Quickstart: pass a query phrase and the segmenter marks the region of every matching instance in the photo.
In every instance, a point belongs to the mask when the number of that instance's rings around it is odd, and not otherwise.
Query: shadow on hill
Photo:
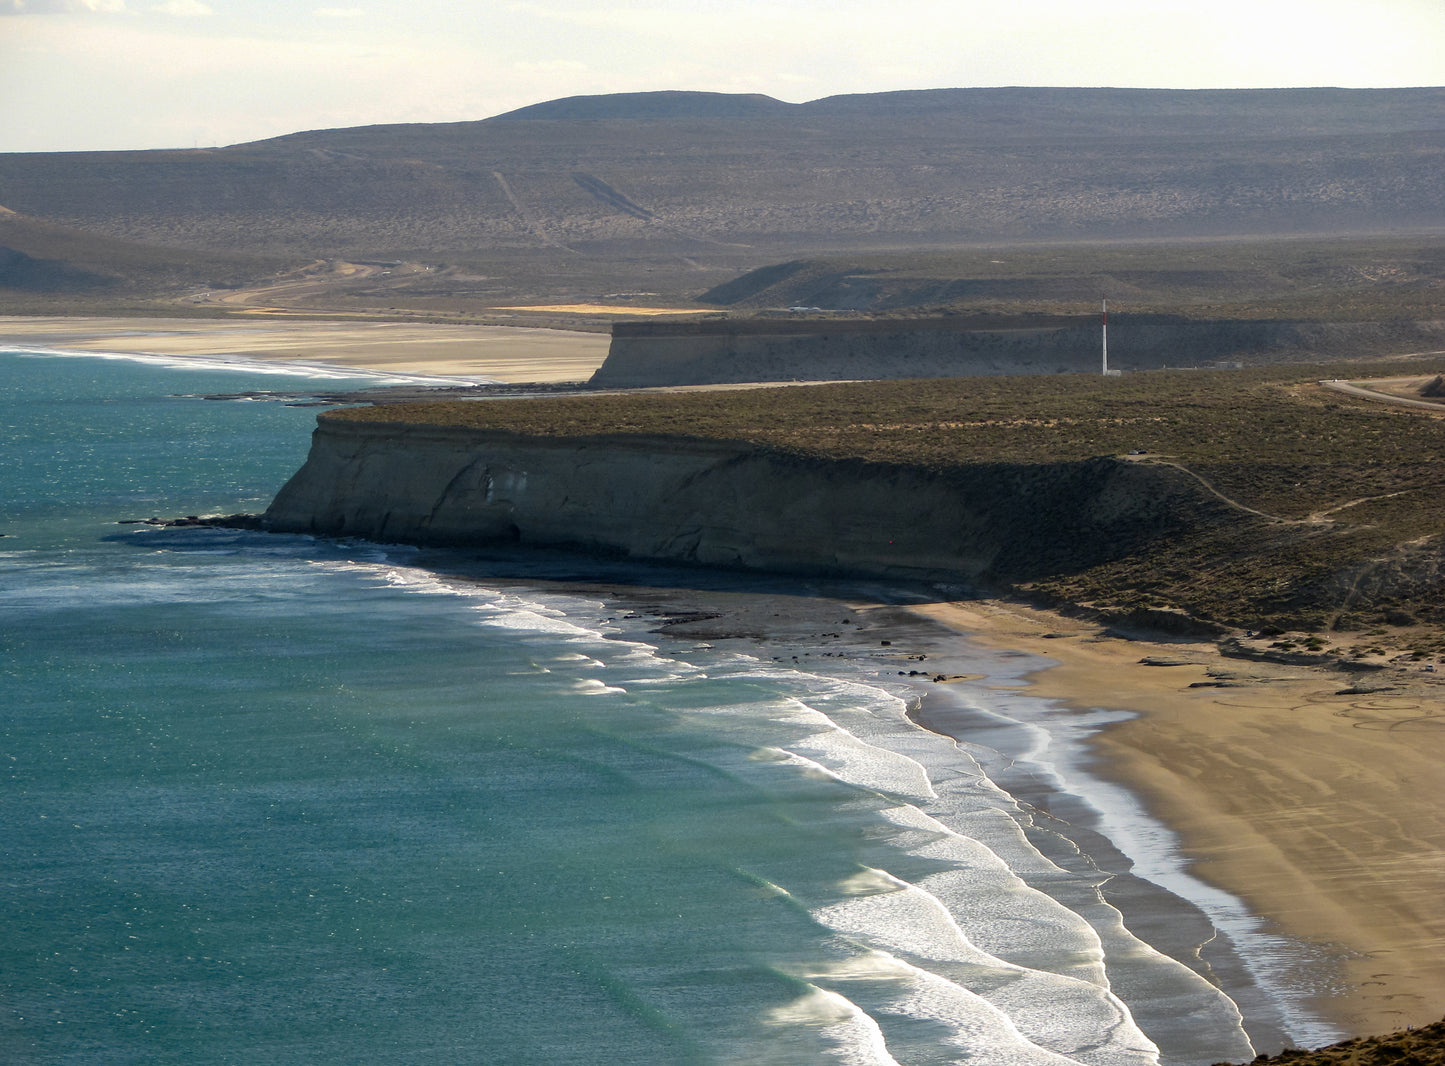
[[[120,279],[75,267],[63,261],[35,258],[15,249],[0,244],[0,289],[10,289],[31,293],[94,293],[112,291],[120,285]]]

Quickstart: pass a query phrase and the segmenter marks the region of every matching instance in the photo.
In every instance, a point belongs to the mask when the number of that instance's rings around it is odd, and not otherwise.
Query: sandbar
[[[1108,728],[1095,740],[1100,774],[1129,788],[1178,835],[1194,876],[1232,894],[1281,932],[1344,960],[1339,986],[1319,989],[1311,1006],[1352,1034],[1378,1034],[1437,1021],[1445,1011],[1445,690],[1433,685],[1377,684],[1332,671],[1223,658],[1212,643],[1159,643],[1103,637],[1096,626],[999,600],[924,605],[913,609],[984,645],[1041,655],[1057,664],[1030,676],[1031,692],[1074,706],[1132,711],[1138,716]]]
[[[0,344],[92,352],[233,359],[345,367],[392,373],[493,380],[506,383],[586,381],[606,357],[610,342],[609,334],[525,327],[335,321],[261,317],[224,319],[0,316]]]

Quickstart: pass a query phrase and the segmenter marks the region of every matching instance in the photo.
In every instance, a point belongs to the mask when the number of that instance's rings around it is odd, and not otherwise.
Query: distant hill
[[[779,115],[794,106],[762,94],[730,94],[709,92],[662,91],[569,97],[531,105],[497,116],[494,121],[559,120],[626,120],[744,118]]]
[[[763,96],[676,92],[569,98],[474,122],[377,126],[305,132],[227,148],[172,151],[0,155],[0,201],[17,211],[117,238],[184,247],[298,256],[465,262],[505,253],[679,262],[701,272],[753,266],[828,250],[936,247],[968,242],[1208,237],[1256,233],[1342,233],[1443,225],[1445,206],[1445,88],[1192,91],[1016,88],[938,90],[843,96],[792,105]]]

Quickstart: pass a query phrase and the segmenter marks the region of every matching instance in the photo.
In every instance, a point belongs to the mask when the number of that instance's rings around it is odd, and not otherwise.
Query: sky
[[[1205,88],[1314,86],[1375,87],[1445,85],[1445,0],[837,0],[78,0],[0,0],[0,152],[211,147],[306,130],[385,123],[477,120],[533,103],[572,95],[674,89],[765,94],[794,103],[840,93],[1003,85]]]

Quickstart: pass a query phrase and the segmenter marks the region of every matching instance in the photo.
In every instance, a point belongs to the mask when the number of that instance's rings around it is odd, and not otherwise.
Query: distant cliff
[[[1120,558],[1187,526],[1238,517],[1177,469],[1105,459],[1049,464],[980,463],[945,472],[851,460],[805,459],[740,442],[637,436],[550,438],[451,426],[425,426],[321,416],[307,462],[278,495],[263,519],[268,529],[431,545],[478,545],[501,542],[572,547],[628,557],[780,572],[995,582],[1024,581]]]
[[[591,379],[593,386],[636,387],[768,381],[821,381],[1097,372],[1101,366],[1101,330],[1097,316],[979,316],[862,319],[782,317],[680,321],[620,322],[614,325],[608,357]],[[1285,320],[1194,320],[1175,315],[1112,315],[1109,328],[1110,367],[1131,370],[1202,366],[1226,362],[1265,363],[1327,357],[1349,357],[1445,345],[1445,322],[1331,323]]]

